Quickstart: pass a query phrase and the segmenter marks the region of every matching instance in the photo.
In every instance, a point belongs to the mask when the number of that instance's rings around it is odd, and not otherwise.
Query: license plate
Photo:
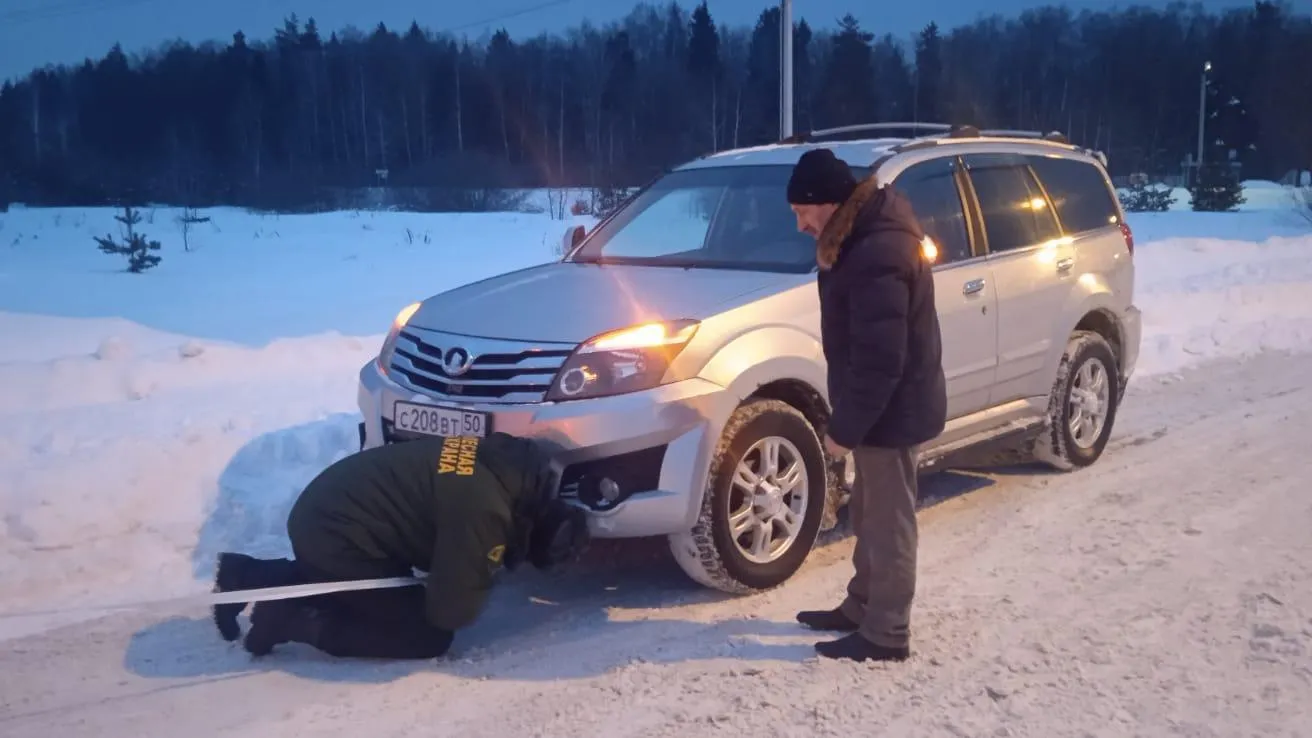
[[[428,435],[445,436],[466,436],[485,437],[489,430],[489,416],[485,413],[438,406],[396,401],[394,405],[393,421],[395,430]]]

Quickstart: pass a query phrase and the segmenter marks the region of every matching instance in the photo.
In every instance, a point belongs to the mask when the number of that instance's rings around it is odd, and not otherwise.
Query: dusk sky
[[[324,35],[350,24],[367,30],[381,21],[401,31],[413,20],[435,31],[448,30],[476,37],[504,26],[516,38],[544,31],[560,31],[587,18],[600,25],[626,15],[635,4],[632,0],[311,0],[0,0],[0,79],[20,76],[46,63],[76,63],[87,57],[100,58],[117,40],[129,54],[178,38],[194,42],[213,40],[227,42],[238,28],[254,40],[269,37],[285,16],[295,12],[303,20],[313,15]],[[924,0],[917,2],[878,0],[794,0],[795,15],[818,27],[832,27],[837,18],[851,11],[869,30],[907,36],[932,20],[948,28],[988,13],[1013,15],[1026,8],[1049,4],[1034,0]],[[710,0],[709,6],[717,23],[751,24],[771,0]],[[1074,0],[1073,8],[1118,8],[1131,4],[1165,6],[1169,0]],[[1199,0],[1208,11],[1252,5],[1251,0]],[[1289,0],[1288,5],[1298,12],[1309,12],[1312,0]],[[695,0],[681,2],[687,9],[696,5]]]

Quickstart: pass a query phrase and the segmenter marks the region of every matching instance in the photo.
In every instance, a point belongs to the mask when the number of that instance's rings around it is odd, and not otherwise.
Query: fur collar
[[[868,202],[882,190],[872,175],[859,183],[853,193],[833,214],[822,231],[816,245],[816,262],[822,270],[830,270],[837,260],[843,245],[851,234],[857,219]]]

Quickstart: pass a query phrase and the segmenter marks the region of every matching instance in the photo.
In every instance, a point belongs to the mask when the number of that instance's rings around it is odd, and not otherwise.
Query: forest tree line
[[[237,31],[227,43],[175,44],[132,56],[116,45],[103,58],[69,66],[48,66],[0,87],[0,203],[226,205],[287,209],[321,208],[327,191],[381,187],[455,191],[517,187],[632,186],[674,164],[711,151],[777,140],[781,13],[772,6],[749,28],[716,24],[705,2],[692,6],[639,4],[624,20],[602,27],[586,23],[565,33],[515,39],[502,31],[478,41],[422,28],[343,29],[324,34],[312,18],[290,17],[265,40]],[[860,24],[849,15],[824,28],[794,24],[796,131],[874,121],[928,121],[1063,132],[1075,143],[1106,152],[1113,174],[1179,175],[1185,156],[1196,152],[1204,62],[1211,62],[1206,89],[1206,158],[1212,162],[1235,157],[1245,178],[1277,179],[1292,169],[1312,169],[1312,18],[1263,0],[1248,8],[1215,15],[1193,5],[1077,13],[1057,5],[944,30],[933,24],[906,40]]]

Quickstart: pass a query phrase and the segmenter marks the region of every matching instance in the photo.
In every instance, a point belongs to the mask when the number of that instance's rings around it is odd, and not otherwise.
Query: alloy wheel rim
[[[757,441],[749,448],[735,468],[732,480],[729,516],[729,534],[740,553],[752,563],[767,564],[777,560],[789,550],[799,537],[809,502],[809,474],[800,449],[788,439],[771,435]]]
[[[1092,447],[1101,435],[1105,426],[1110,405],[1110,385],[1108,373],[1102,362],[1090,359],[1080,366],[1071,385],[1069,401],[1068,428],[1072,439],[1076,446],[1086,450]]]

